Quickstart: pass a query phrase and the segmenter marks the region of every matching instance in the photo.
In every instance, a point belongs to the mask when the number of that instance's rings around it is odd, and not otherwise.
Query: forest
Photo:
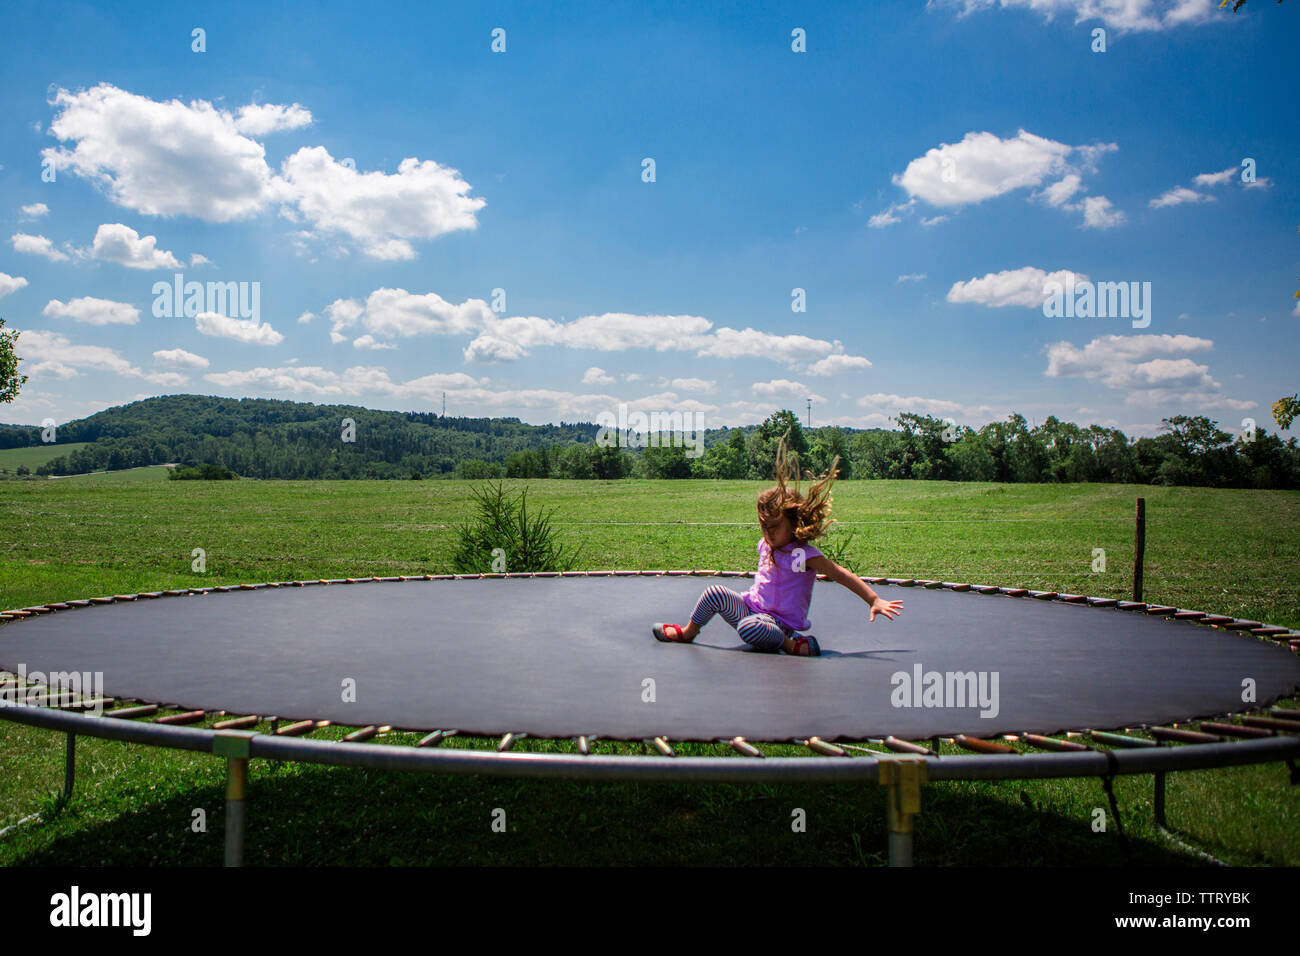
[[[837,458],[839,478],[1022,482],[1100,482],[1275,489],[1300,489],[1300,446],[1260,428],[1234,437],[1204,415],[1165,418],[1158,436],[1131,439],[1118,429],[1065,422],[1053,417],[1032,426],[1020,413],[973,429],[927,415],[900,412],[892,429],[806,428],[790,410],[777,410],[758,426],[708,429],[695,447],[668,433],[611,444],[596,423],[527,424],[513,418],[467,418],[273,400],[176,395],[141,400],[57,427],[57,443],[90,443],[37,467],[36,475],[66,475],[170,463],[196,468],[211,465],[248,479],[303,479],[562,478],[575,479],[657,478],[770,479],[779,441],[784,437],[807,473],[823,474]],[[0,449],[41,445],[41,427],[0,424]]]

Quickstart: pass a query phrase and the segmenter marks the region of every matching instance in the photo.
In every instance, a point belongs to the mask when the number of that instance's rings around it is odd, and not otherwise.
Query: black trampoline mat
[[[692,645],[659,643],[650,634],[654,622],[685,623],[703,589],[714,582],[744,592],[751,579],[697,576],[597,576],[380,582],[271,588],[141,600],[45,614],[0,627],[0,668],[44,672],[103,672],[104,693],[194,709],[418,730],[455,729],[470,734],[711,740],[739,735],[758,740],[949,736],[1096,729],[1164,723],[1251,709],[1300,691],[1300,656],[1251,636],[1116,609],[937,589],[874,586],[880,595],[906,603],[900,618],[867,623],[867,605],[840,585],[817,582],[810,617],[824,656],[810,659],[750,651],[718,616]],[[899,699],[894,674],[913,675],[983,673],[989,694],[996,673],[997,711],[955,697],[959,681],[943,680],[944,696]],[[1255,681],[1255,702],[1242,702],[1243,679]],[[356,702],[344,701],[346,679],[355,680]]]

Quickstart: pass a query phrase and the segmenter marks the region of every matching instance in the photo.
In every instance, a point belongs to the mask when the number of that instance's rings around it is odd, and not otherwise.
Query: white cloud
[[[281,342],[284,336],[274,330],[269,323],[260,324],[253,320],[244,320],[226,316],[213,312],[200,312],[195,317],[195,326],[197,331],[205,335],[231,339],[250,344],[275,345]]]
[[[811,399],[816,403],[822,403],[827,401],[824,397],[811,391],[809,387],[800,382],[783,379],[779,379],[766,382],[753,383],[752,388],[754,393],[767,398],[784,398],[804,400]]]
[[[353,342],[353,347],[357,349],[378,350],[388,349],[393,350],[397,349],[396,345],[377,341],[372,335],[367,334],[356,338]]]
[[[905,274],[898,276],[897,281],[899,283],[914,281],[919,281],[927,278],[927,274]]]
[[[1199,174],[1193,179],[1196,186],[1210,186],[1223,185],[1229,182],[1239,174],[1240,170],[1236,167],[1228,167],[1230,168],[1214,173]]]
[[[11,276],[6,273],[0,272],[0,299],[28,285],[27,278]]]
[[[198,369],[208,367],[210,363],[206,358],[182,349],[178,349],[153,351],[153,357],[156,362],[173,366]]]
[[[1032,195],[1051,206],[1085,213],[1085,226],[1106,227],[1123,223],[1123,213],[1110,211],[1111,202],[1103,197],[1072,203],[1067,201],[1083,189],[1081,172],[1094,172],[1101,157],[1119,148],[1115,142],[1073,146],[1031,134],[1022,128],[1014,138],[1003,139],[992,133],[970,131],[958,144],[943,143],[910,162],[902,174],[893,175],[892,181],[910,194],[908,203],[896,203],[872,219],[871,225],[887,225],[900,221],[897,212],[908,210],[918,197],[937,207],[956,207],[979,202],[1021,189],[1041,188],[1047,180],[1061,177]],[[922,220],[922,225],[929,226],[945,220],[946,215]]]
[[[297,320],[299,324],[308,324],[316,317],[315,314],[309,311],[304,311],[298,318]]]
[[[697,378],[676,378],[671,381],[672,387],[686,391],[696,391],[708,394],[714,392],[716,388],[716,382]]]
[[[1250,189],[1267,189],[1272,187],[1272,180],[1266,177],[1260,177],[1252,181],[1243,182],[1243,187]]]
[[[910,196],[923,199],[935,206],[956,206],[979,202],[1021,188],[1038,186],[1051,174],[1065,169],[1067,158],[1074,147],[1019,130],[1017,137],[1003,140],[991,132],[968,132],[961,142],[954,144],[944,143],[910,162],[903,173],[894,175],[893,182],[906,190]]]
[[[60,333],[37,330],[24,330],[20,338],[20,353],[25,363],[34,362],[30,373],[35,378],[48,375],[59,378],[73,377],[84,369],[114,373],[123,376],[139,378],[164,387],[172,387],[184,384],[188,379],[178,373],[164,372],[146,372],[134,366],[114,350],[106,347],[74,345]]]
[[[231,114],[199,99],[186,105],[176,99],[159,103],[103,83],[91,89],[72,93],[60,88],[54,101],[57,112],[48,128],[64,145],[43,149],[42,156],[61,172],[71,172],[95,183],[116,203],[142,214],[162,216],[186,215],[209,221],[224,222],[246,218],[259,213],[272,198],[272,175],[262,146],[240,132]]]
[[[239,132],[252,136],[262,136],[270,133],[300,128],[309,125],[312,121],[312,113],[295,102],[290,106],[273,104],[249,105],[240,108],[235,125]]]
[[[1187,203],[1209,202],[1214,201],[1214,196],[1198,193],[1191,189],[1179,186],[1169,190],[1158,197],[1149,200],[1149,208],[1160,208]],[[1197,177],[1198,181],[1203,177]]]
[[[1046,346],[1048,364],[1045,374],[1049,377],[1078,377],[1098,381],[1110,388],[1127,391],[1126,403],[1138,405],[1165,404],[1198,409],[1215,408],[1241,409],[1254,407],[1255,403],[1229,398],[1222,393],[1220,384],[1210,375],[1208,366],[1196,363],[1187,354],[1209,351],[1214,347],[1211,340],[1185,335],[1109,335],[1095,338],[1082,348],[1065,341]]]
[[[49,208],[44,202],[21,206],[22,218],[29,220],[33,220],[49,214]]]
[[[911,210],[916,200],[912,199],[904,203],[893,203],[885,210],[872,216],[867,223],[870,228],[883,228],[889,225],[896,224],[902,220],[896,213]]]
[[[19,233],[15,233],[10,239],[15,252],[40,255],[52,261],[67,261],[70,257],[64,253],[53,248],[52,241],[45,237]]]
[[[48,318],[65,318],[91,325],[136,325],[139,320],[139,310],[129,304],[91,297],[81,297],[65,303],[56,299],[50,300],[41,313]]]
[[[947,301],[956,303],[971,302],[993,307],[1015,306],[1041,307],[1047,296],[1043,289],[1047,282],[1058,282],[1064,286],[1070,274],[1070,270],[1060,270],[1051,273],[1032,267],[1024,267],[1019,269],[987,274],[983,277],[954,283],[947,294]],[[1088,281],[1088,276],[1075,272],[1074,282]]]
[[[380,288],[371,292],[364,305],[354,299],[337,299],[323,310],[332,323],[332,331],[338,333],[359,323],[365,331],[380,337],[408,337],[423,334],[467,334],[475,331],[491,320],[492,314],[486,302],[480,299],[468,299],[460,304],[449,303],[435,293],[413,294],[404,289]]]
[[[104,83],[85,91],[58,90],[50,130],[63,144],[43,150],[42,156],[58,170],[74,173],[98,185],[112,201],[142,214],[163,216],[185,215],[221,223],[249,218],[278,202],[285,217],[313,227],[297,231],[297,241],[345,236],[371,257],[386,260],[410,260],[415,254],[409,240],[432,238],[453,230],[476,228],[475,213],[486,201],[463,195],[471,188],[454,169],[414,158],[403,159],[396,174],[364,173],[335,161],[323,147],[305,147],[283,160],[279,176],[266,163],[264,147],[252,137],[310,124],[311,114],[298,104],[244,106],[235,114],[202,100],[157,102]],[[346,247],[336,246],[335,253],[347,254]]]
[[[859,423],[859,427],[893,427],[890,418],[906,412],[943,418],[965,419],[962,423],[988,420],[990,415],[997,411],[993,405],[970,405],[955,401],[919,396],[905,396],[892,393],[873,393],[860,397],[856,403],[858,407],[869,411],[866,419]]]
[[[357,243],[366,255],[381,260],[408,260],[416,257],[409,239],[430,239],[457,230],[476,229],[476,212],[486,205],[485,199],[465,196],[472,187],[454,169],[414,158],[404,158],[393,176],[376,171],[363,173],[334,160],[322,146],[301,149],[282,162],[282,179],[276,182],[276,193],[282,200],[295,204],[298,218],[311,222],[317,236],[343,233]]]
[[[871,367],[872,363],[864,357],[841,354],[833,354],[807,366],[806,370],[809,374],[821,376],[836,374],[843,372],[863,370]]]
[[[1081,188],[1082,182],[1080,175],[1076,173],[1070,173],[1057,182],[1045,188],[1039,195],[1049,206],[1058,207],[1063,205]]]
[[[195,267],[212,264],[211,260],[199,253],[192,253],[190,259],[190,266]]]
[[[601,385],[614,383],[615,379],[607,374],[604,370],[598,367],[590,367],[585,372],[582,379],[582,384],[596,384]]]
[[[1082,202],[1084,213],[1084,227],[1104,229],[1122,225],[1126,222],[1126,216],[1122,211],[1113,209],[1111,201],[1104,196],[1086,197]],[[1077,204],[1066,208],[1079,208]]]
[[[180,269],[184,265],[170,252],[156,248],[157,238],[153,235],[142,237],[133,229],[121,223],[101,224],[98,228],[90,251],[93,258],[116,263],[128,268],[144,270],[167,269]]]
[[[780,335],[751,329],[714,328],[708,319],[691,315],[644,315],[605,313],[568,320],[531,316],[498,317],[482,299],[469,299],[459,304],[450,303],[434,293],[415,294],[402,289],[381,288],[371,292],[364,304],[356,299],[337,299],[322,311],[331,323],[331,342],[346,341],[345,331],[358,325],[377,340],[426,334],[468,334],[474,336],[462,352],[466,361],[484,363],[514,361],[529,355],[534,348],[553,347],[609,352],[637,349],[660,351],[691,351],[702,357],[733,358],[747,357],[764,358],[795,366],[843,353],[842,344],[796,335]]]
[[[945,214],[933,217],[922,217],[920,222],[923,227],[930,227],[947,221],[951,218]]]
[[[947,5],[959,7],[962,16],[996,6],[1032,10],[1042,15],[1050,22],[1058,15],[1072,17],[1075,24],[1095,19],[1118,32],[1168,30],[1179,26],[1204,23],[1210,20],[1217,5],[1213,0],[939,0]]]

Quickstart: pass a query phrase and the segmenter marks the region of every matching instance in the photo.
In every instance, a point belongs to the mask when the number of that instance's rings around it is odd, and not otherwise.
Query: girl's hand
[[[892,619],[902,612],[903,604],[902,600],[888,601],[878,596],[870,605],[870,614],[869,623],[873,622],[877,613],[884,615],[887,618]]]

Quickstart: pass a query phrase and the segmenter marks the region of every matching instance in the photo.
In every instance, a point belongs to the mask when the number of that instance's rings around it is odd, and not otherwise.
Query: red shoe
[[[684,637],[684,629],[676,624],[663,624],[659,623],[654,625],[652,630],[656,639],[662,642],[675,642],[688,643],[694,640],[690,639]],[[670,632],[675,632],[675,636],[671,636]]]
[[[787,652],[795,656],[811,656],[809,657],[821,656],[820,646],[815,637],[811,636],[804,637],[792,637],[794,647],[793,651]]]

